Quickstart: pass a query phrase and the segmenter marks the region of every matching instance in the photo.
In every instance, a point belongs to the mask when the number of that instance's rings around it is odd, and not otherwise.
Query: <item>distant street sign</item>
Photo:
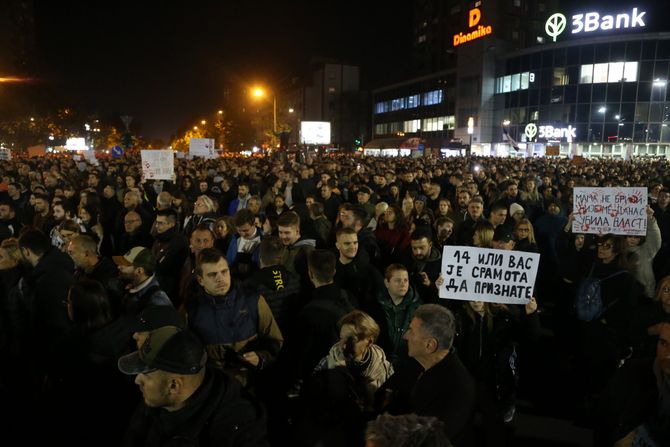
[[[111,154],[112,152],[112,158],[119,158],[123,156],[124,155],[124,151],[122,147],[120,146],[114,146],[112,149]]]

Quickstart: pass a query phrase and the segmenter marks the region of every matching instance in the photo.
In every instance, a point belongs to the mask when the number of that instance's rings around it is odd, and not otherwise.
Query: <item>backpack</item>
[[[601,283],[618,275],[626,273],[625,269],[601,279],[596,278],[591,276],[593,272],[594,267],[592,267],[588,277],[584,278],[580,283],[577,292],[575,302],[575,310],[578,319],[585,322],[590,322],[597,319],[619,300],[618,298],[609,305],[605,308],[602,299]]]

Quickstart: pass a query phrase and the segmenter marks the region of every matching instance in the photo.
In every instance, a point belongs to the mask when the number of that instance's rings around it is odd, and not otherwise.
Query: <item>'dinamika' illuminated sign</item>
[[[642,28],[646,26],[645,20],[646,11],[639,11],[638,8],[633,8],[630,14],[626,13],[622,13],[614,15],[602,15],[597,12],[590,12],[572,15],[572,25],[571,34],[587,33],[597,31],[606,31],[631,28]],[[567,23],[567,17],[561,13],[555,13],[548,18],[545,24],[545,31],[550,38],[555,42],[557,37],[565,31]]]
[[[472,8],[469,12],[468,24],[470,28],[477,27],[477,28],[468,32],[455,34],[453,37],[453,45],[456,46],[488,35],[492,34],[492,26],[479,25],[481,18],[481,10],[478,8]]]

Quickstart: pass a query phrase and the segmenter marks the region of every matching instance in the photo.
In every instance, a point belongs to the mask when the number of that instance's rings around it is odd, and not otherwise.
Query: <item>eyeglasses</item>
[[[600,248],[601,247],[605,249],[611,249],[613,246],[613,244],[609,242],[599,242],[595,245]]]

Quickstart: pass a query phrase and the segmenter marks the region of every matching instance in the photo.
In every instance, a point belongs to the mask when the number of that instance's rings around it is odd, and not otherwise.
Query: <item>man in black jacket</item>
[[[185,236],[178,231],[177,224],[177,213],[172,209],[158,211],[157,213],[154,225],[155,237],[155,241],[152,248],[152,252],[156,260],[156,267],[155,271],[157,280],[168,295],[174,304],[179,302],[179,294],[178,287],[181,270],[184,260],[189,256],[189,244]]]
[[[122,446],[207,445],[236,446],[267,446],[265,438],[266,426],[263,410],[245,394],[236,380],[222,372],[206,367],[207,355],[199,339],[191,332],[172,326],[167,326],[152,331],[140,349],[119,359],[118,366],[123,373],[136,376],[135,381],[144,396],[132,418],[123,441]]]
[[[65,335],[71,327],[65,304],[69,287],[73,282],[74,265],[70,257],[55,248],[51,247],[48,237],[38,230],[34,229],[28,229],[19,237],[19,247],[24,263],[33,268],[27,279],[27,287],[25,295],[27,306],[31,313],[34,324],[34,334],[37,340],[41,339],[48,343],[52,343],[61,336]]]
[[[421,305],[416,311],[403,338],[407,341],[409,356],[415,360],[404,365],[381,387],[379,392],[392,396],[386,410],[392,414],[414,413],[421,416],[434,416],[444,423],[446,434],[456,447],[470,445],[472,438],[471,426],[475,403],[475,382],[457,355],[452,349],[453,340],[456,332],[454,316],[447,308],[433,304]]]

